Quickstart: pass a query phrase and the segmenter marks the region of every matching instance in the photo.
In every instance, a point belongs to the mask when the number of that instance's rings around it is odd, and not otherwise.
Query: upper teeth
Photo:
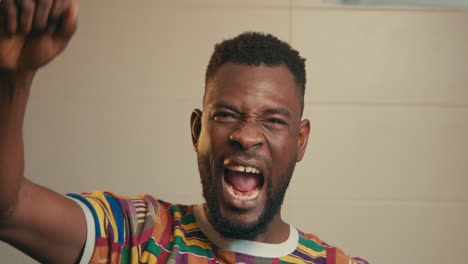
[[[226,168],[233,171],[245,172],[250,173],[259,174],[261,173],[260,169],[250,166],[234,165],[230,165],[226,167]]]

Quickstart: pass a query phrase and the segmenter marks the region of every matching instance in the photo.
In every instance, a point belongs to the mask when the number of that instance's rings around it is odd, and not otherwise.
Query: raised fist
[[[34,71],[48,63],[64,50],[75,31],[77,26],[77,18],[78,6],[76,0],[0,0],[0,72],[23,72]]]

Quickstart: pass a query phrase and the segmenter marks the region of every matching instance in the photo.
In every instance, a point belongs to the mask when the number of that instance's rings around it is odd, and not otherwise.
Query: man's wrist
[[[16,97],[28,96],[31,85],[35,75],[37,71],[17,72],[4,72],[0,71],[0,97],[12,99]]]

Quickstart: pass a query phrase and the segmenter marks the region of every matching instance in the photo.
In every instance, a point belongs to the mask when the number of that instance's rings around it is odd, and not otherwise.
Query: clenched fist
[[[0,0],[0,72],[7,73],[33,72],[49,62],[64,50],[75,31],[77,26],[77,16],[78,8],[76,0]]]

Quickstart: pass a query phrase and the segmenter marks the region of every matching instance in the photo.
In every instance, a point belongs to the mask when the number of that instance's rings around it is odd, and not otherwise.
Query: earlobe
[[[202,115],[202,111],[198,109],[194,109],[191,115],[190,122],[191,129],[192,143],[195,151],[197,151],[198,142],[201,130],[201,123]]]
[[[301,161],[305,153],[306,147],[307,147],[308,139],[310,131],[310,124],[309,120],[305,119],[306,120],[301,121],[299,134],[298,141],[298,151],[297,162]]]

